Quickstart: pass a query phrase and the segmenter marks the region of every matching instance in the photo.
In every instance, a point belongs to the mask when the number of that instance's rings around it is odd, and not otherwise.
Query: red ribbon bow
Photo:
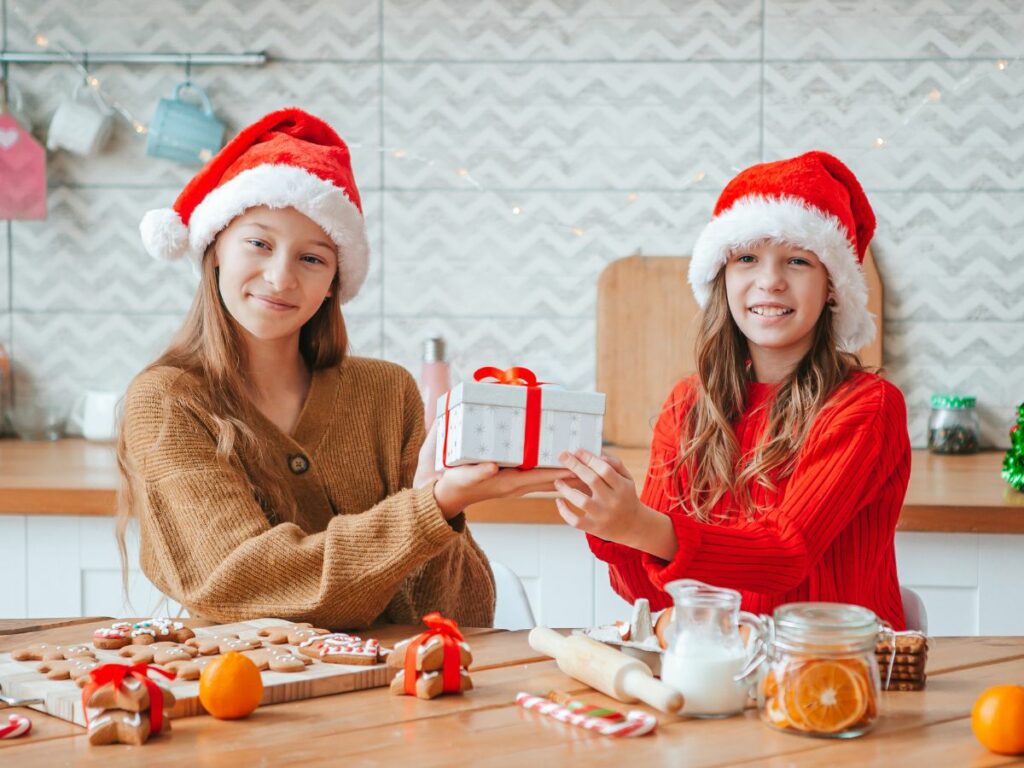
[[[534,372],[526,367],[516,366],[504,370],[491,366],[486,366],[477,369],[474,373],[474,381],[483,382],[487,379],[494,379],[495,383],[503,385],[524,386],[527,390],[524,426],[524,446],[523,461],[517,468],[523,470],[536,468],[539,452],[542,393],[540,385],[548,382],[539,382]],[[451,468],[447,461],[450,389],[445,398],[444,435],[442,449],[442,464],[447,468]]]
[[[150,699],[150,715],[151,731],[154,735],[162,730],[163,720],[163,691],[156,682],[147,676],[150,671],[156,672],[171,680],[175,679],[176,673],[143,663],[131,665],[108,663],[93,669],[90,673],[91,682],[83,689],[82,702],[86,725],[88,725],[88,708],[87,703],[93,692],[109,683],[113,683],[116,690],[120,690],[126,677],[130,676],[140,681],[146,686]]]
[[[442,679],[444,692],[457,692],[461,690],[461,657],[459,644],[464,638],[455,621],[444,617],[438,612],[433,612],[423,617],[423,621],[429,629],[414,638],[407,649],[405,659],[405,692],[409,695],[416,695],[416,668],[417,650],[434,636],[440,636],[443,644]]]

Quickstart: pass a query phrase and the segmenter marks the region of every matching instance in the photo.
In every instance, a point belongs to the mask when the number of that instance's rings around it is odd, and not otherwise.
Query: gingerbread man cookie
[[[444,660],[444,644],[441,636],[434,635],[417,648],[415,667],[416,671],[434,671],[442,668]],[[399,642],[388,656],[387,661],[388,666],[401,669],[405,667],[407,651],[414,637]],[[465,641],[458,642],[459,654],[459,666],[465,668],[470,666],[472,662],[472,655],[470,647]]]
[[[415,692],[417,697],[423,699],[432,699],[444,693],[442,671],[419,672],[416,681]],[[405,670],[400,670],[389,685],[392,693],[400,695],[405,694]],[[473,689],[471,678],[466,670],[461,669],[460,674],[460,684],[459,693]]]
[[[74,645],[66,646],[43,643],[36,643],[24,648],[12,651],[12,659],[19,661],[34,661],[67,660],[77,658],[96,659],[93,650],[83,645]]]
[[[257,632],[257,636],[266,638],[271,644],[278,645],[288,643],[294,645],[298,645],[313,637],[329,634],[329,630],[315,627],[308,623],[301,623],[288,626],[286,625],[262,628]]]
[[[248,639],[240,639],[237,635],[226,634],[197,637],[187,640],[185,644],[199,651],[199,655],[213,655],[226,653],[234,650],[239,652],[261,648],[263,644],[262,640],[254,638]]]
[[[204,665],[193,659],[187,660],[178,660],[159,665],[162,668],[174,673],[177,679],[188,681],[199,680]]]
[[[45,674],[48,680],[65,680],[70,679],[82,686],[87,682],[90,671],[98,666],[98,662],[85,658],[66,660],[45,660],[36,667],[38,671]]]
[[[131,659],[133,663],[151,663],[162,666],[175,661],[190,661],[198,654],[198,650],[184,644],[169,642],[160,642],[147,645],[133,645],[122,648],[118,655]]]
[[[275,672],[300,672],[308,665],[313,663],[312,659],[306,656],[296,654],[289,650],[271,646],[272,647],[242,651],[243,655],[247,656],[256,664],[258,669],[263,670],[268,669]]]

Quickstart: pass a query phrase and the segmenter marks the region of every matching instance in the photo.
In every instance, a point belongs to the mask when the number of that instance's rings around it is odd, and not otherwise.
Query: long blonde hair
[[[729,310],[724,267],[715,278],[709,300],[700,318],[695,348],[699,386],[697,398],[683,422],[680,453],[671,472],[676,484],[674,500],[691,516],[704,522],[711,521],[714,507],[728,492],[748,518],[761,511],[755,504],[749,487],[752,483],[774,491],[776,482],[792,472],[797,454],[815,419],[852,371],[864,370],[858,357],[838,349],[830,305],[826,305],[814,329],[811,349],[779,387],[772,403],[765,435],[753,449],[742,456],[734,425],[747,406],[747,388],[752,379],[747,342]],[[685,469],[685,485],[679,469]]]
[[[294,520],[297,512],[295,500],[287,491],[284,473],[252,428],[256,416],[254,406],[245,393],[246,362],[245,347],[238,328],[230,317],[220,295],[215,255],[216,240],[205,253],[201,266],[200,284],[183,324],[166,349],[135,378],[141,377],[156,367],[172,367],[190,374],[200,383],[200,387],[172,387],[164,399],[164,425],[171,413],[184,411],[216,426],[217,458],[226,465],[240,467],[236,454],[245,456],[244,472],[249,478],[252,493],[272,523],[282,520]],[[339,303],[338,276],[336,272],[329,296],[300,330],[299,347],[303,360],[311,370],[337,366],[347,353],[347,334]],[[127,554],[125,535],[131,520],[138,515],[138,505],[144,503],[134,492],[141,475],[126,445],[125,431],[121,428],[117,444],[117,459],[121,478],[116,529],[125,587],[127,583]],[[155,439],[158,443],[165,436],[162,429]]]

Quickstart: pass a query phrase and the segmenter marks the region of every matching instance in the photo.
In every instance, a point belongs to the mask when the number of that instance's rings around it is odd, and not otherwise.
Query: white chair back
[[[901,587],[901,594],[904,610],[906,624],[908,630],[916,630],[926,634],[928,630],[927,613],[924,603],[920,596],[912,589],[908,587]]]
[[[536,626],[536,621],[521,580],[510,568],[501,563],[491,560],[490,565],[495,581],[496,595],[495,628],[510,630],[531,629]]]

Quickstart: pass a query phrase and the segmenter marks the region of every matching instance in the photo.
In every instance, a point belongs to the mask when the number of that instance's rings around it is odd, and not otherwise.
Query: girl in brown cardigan
[[[369,247],[347,146],[326,123],[297,109],[274,112],[241,132],[196,175],[171,208],[148,212],[140,227],[148,252],[161,259],[192,258],[201,274],[199,289],[185,323],[164,353],[135,378],[126,396],[117,454],[122,475],[118,536],[124,558],[124,532],[131,519],[139,520],[141,569],[156,586],[197,615],[224,623],[269,615],[333,628],[358,628],[377,620],[412,624],[434,609],[469,626],[490,626],[494,611],[494,583],[487,560],[470,535],[461,510],[473,502],[551,488],[554,479],[569,475],[561,470],[500,470],[493,464],[453,468],[434,478],[432,440],[424,443],[423,408],[414,379],[399,365],[346,355],[347,337],[339,305],[355,296],[366,275]]]

